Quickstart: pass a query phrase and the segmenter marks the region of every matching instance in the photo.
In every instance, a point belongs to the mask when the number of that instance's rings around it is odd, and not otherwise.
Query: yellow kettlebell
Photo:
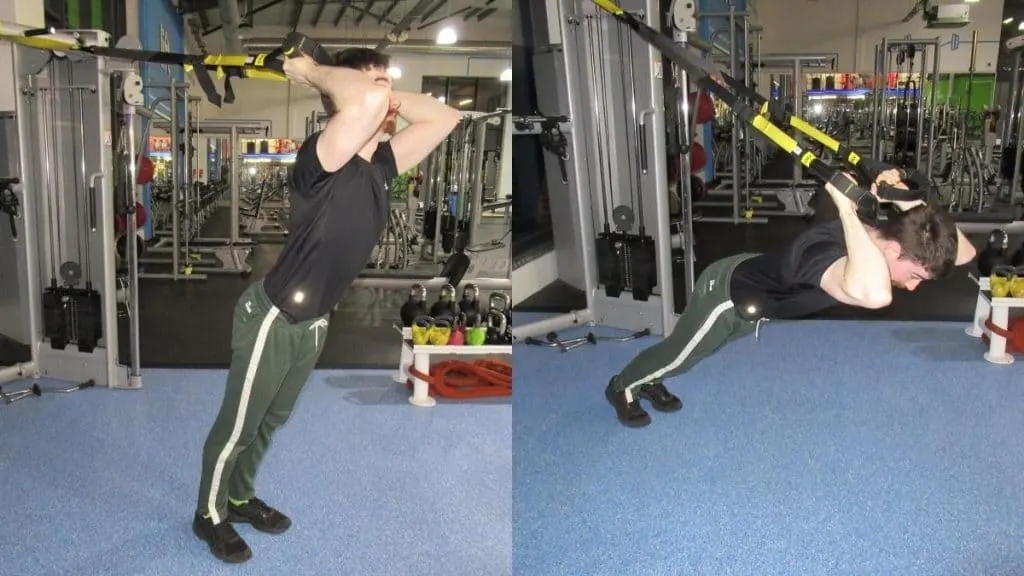
[[[428,340],[431,345],[440,346],[444,346],[448,344],[452,330],[452,325],[450,321],[446,319],[435,319],[428,333]]]
[[[427,316],[421,316],[416,319],[411,327],[412,337],[413,344],[419,346],[426,345],[429,340],[429,334],[432,327],[432,319]]]
[[[1010,294],[1012,278],[1014,278],[1013,270],[1001,266],[994,269],[990,277],[990,290],[993,298],[1002,298],[1006,297]]]
[[[1009,289],[1010,295],[1015,298],[1024,298],[1024,276],[1020,276],[1014,275],[1011,279],[1009,283],[1010,284]]]

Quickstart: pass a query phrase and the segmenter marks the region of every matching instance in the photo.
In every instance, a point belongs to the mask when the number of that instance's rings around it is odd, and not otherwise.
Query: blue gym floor
[[[143,391],[84,390],[71,394],[34,397],[0,409],[0,470],[4,497],[0,509],[0,574],[72,576],[252,575],[423,576],[503,576],[511,573],[512,482],[511,407],[510,402],[441,403],[429,410],[408,405],[406,392],[384,372],[318,371],[309,382],[289,423],[279,431],[262,467],[257,486],[258,495],[291,516],[295,525],[282,536],[264,535],[244,525],[237,528],[253,549],[253,558],[242,567],[226,565],[215,559],[191,531],[203,440],[221,401],[226,371],[145,370]]]
[[[567,353],[548,348],[517,345],[513,438],[515,456],[513,572],[530,576],[785,575],[1018,575],[1024,570],[1024,364],[997,367],[982,360],[983,344],[966,336],[963,323],[805,321],[767,323],[757,344],[752,337],[731,344],[689,373],[666,382],[685,401],[683,411],[671,414],[652,412],[653,424],[642,430],[621,427],[602,393],[610,377],[653,339],[622,343],[603,342]]]

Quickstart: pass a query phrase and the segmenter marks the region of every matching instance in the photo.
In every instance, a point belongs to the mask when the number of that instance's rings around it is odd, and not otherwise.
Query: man
[[[236,564],[251,558],[251,550],[230,523],[248,523],[260,531],[275,534],[288,530],[291,519],[255,497],[254,478],[275,431],[287,421],[299,394],[318,360],[326,338],[329,312],[364,268],[386,225],[389,208],[389,186],[393,178],[422,161],[456,127],[461,115],[430,96],[392,90],[388,57],[370,49],[348,49],[336,55],[333,66],[319,65],[306,55],[285,61],[284,71],[290,81],[320,91],[329,120],[322,131],[309,137],[300,148],[290,175],[290,235],[279,259],[265,279],[250,286],[240,297],[234,311],[232,342],[233,356],[221,409],[205,442],[198,505],[192,528],[217,558]],[[403,118],[409,125],[395,134],[397,117]]]
[[[893,202],[899,210],[875,225],[867,225],[858,217],[856,205],[833,185],[825,187],[838,210],[839,219],[807,230],[783,251],[759,255],[741,254],[711,263],[696,281],[691,299],[671,334],[661,342],[641,352],[607,385],[606,396],[623,425],[642,428],[651,422],[639,400],[646,399],[656,411],[673,412],[682,408],[682,402],[665,387],[662,380],[684,372],[731,340],[751,334],[764,319],[791,319],[806,316],[840,303],[874,310],[890,305],[893,287],[912,291],[924,280],[948,276],[954,267],[971,262],[976,252],[946,213],[919,202]],[[888,170],[879,175],[875,183],[904,188],[898,171]],[[877,186],[873,184],[871,192],[877,195]]]

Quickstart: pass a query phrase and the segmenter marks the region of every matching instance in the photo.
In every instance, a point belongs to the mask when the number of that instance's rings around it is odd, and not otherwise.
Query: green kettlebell
[[[487,337],[487,328],[478,325],[467,329],[465,339],[467,345],[474,346],[481,346],[485,344]]]

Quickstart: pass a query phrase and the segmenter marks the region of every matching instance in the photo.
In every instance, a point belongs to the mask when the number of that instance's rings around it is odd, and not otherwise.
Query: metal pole
[[[801,58],[793,58],[793,71],[794,75],[793,86],[794,117],[803,118],[802,103],[802,98],[804,90],[804,80],[802,77],[803,66]],[[803,179],[802,167],[799,162],[793,162],[793,186],[799,186]],[[794,136],[799,141],[798,137],[795,133]]]
[[[924,100],[924,81],[926,76],[927,58],[929,50],[929,46],[922,46],[920,48],[921,56],[921,64],[920,79],[917,83],[916,88],[917,93],[915,99],[918,104],[917,108],[916,123],[916,135],[914,169],[919,171],[921,168],[922,155],[924,140],[924,115],[925,111]],[[913,59],[911,62],[911,74],[913,70]],[[925,173],[930,177],[930,171]]]
[[[232,245],[236,244],[240,242],[239,230],[240,226],[239,217],[239,206],[240,202],[239,183],[239,172],[242,168],[242,156],[239,146],[238,127],[233,125],[230,129],[231,153],[231,169],[227,172],[230,179],[230,221],[231,229],[229,237]]]
[[[474,146],[470,179],[472,183],[469,191],[470,205],[470,222],[468,238],[466,240],[466,245],[472,245],[477,242],[477,234],[482,217],[482,212],[484,181],[484,170],[483,166],[484,151],[488,124],[485,120],[475,124]]]
[[[172,263],[173,269],[172,278],[178,281],[180,270],[180,226],[179,215],[181,191],[180,186],[180,166],[177,160],[178,138],[178,127],[179,123],[177,105],[178,94],[176,84],[172,82],[169,99],[171,112],[170,133],[171,163],[172,197],[171,217],[172,221]]]
[[[1014,61],[1012,74],[1011,97],[1009,108],[1003,115],[1003,129],[1001,133],[1002,140],[1000,144],[1004,147],[1008,145],[1013,128],[1013,125],[1018,115],[1017,108],[1019,104],[1018,98],[1018,94],[1020,87],[1020,72],[1022,56],[1022,52],[1018,49],[1014,56]]]
[[[685,269],[684,280],[687,299],[692,292],[695,278],[695,260],[693,236],[691,170],[688,154],[680,154],[678,161],[679,165],[682,218],[682,235]],[[688,110],[689,100],[688,96],[690,88],[688,74],[680,68],[676,67],[680,82],[680,92],[681,96],[678,101],[678,119],[679,141],[689,143],[692,135],[690,111]],[[700,101],[701,91],[698,87],[696,102]]]
[[[198,236],[198,230],[193,230],[193,226],[197,225],[193,218],[193,211],[192,206],[195,201],[193,197],[192,160],[192,121],[191,108],[187,91],[183,91],[184,124],[183,131],[183,154],[184,160],[183,169],[186,223],[186,241]],[[173,148],[171,154],[178,154],[178,148]]]
[[[750,202],[751,160],[753,155],[752,142],[749,136],[749,131],[744,124],[742,136],[743,140],[744,153],[743,162],[743,199],[744,209],[749,208]],[[749,18],[744,17],[743,22],[743,39],[742,54],[744,66],[743,81],[744,85],[751,87],[751,66],[749,48]]]
[[[929,115],[932,120],[929,124],[928,139],[928,151],[926,165],[926,176],[931,179],[934,160],[934,146],[936,126],[937,89],[940,67],[940,58],[941,48],[937,40],[933,50],[932,79],[930,89],[930,96]]]
[[[139,386],[141,377],[140,338],[140,314],[138,290],[139,278],[137,244],[137,224],[133,212],[127,219],[126,258],[128,262],[128,300],[130,324],[129,334],[130,354],[129,384],[133,387]],[[135,121],[136,117],[135,106],[131,104],[126,104],[130,176],[130,180],[127,187],[128,193],[128,205],[134,207],[137,202],[137,171],[137,159],[135,141]]]
[[[738,122],[733,121],[731,137],[732,163],[733,218],[735,224],[740,223],[740,190],[739,175],[740,139]],[[738,61],[735,20],[735,8],[731,6],[729,11],[730,67],[730,72],[733,78],[737,77],[739,68]]]
[[[1018,144],[1016,148],[1013,176],[1011,181],[1011,185],[1008,197],[1012,199],[1016,197],[1020,186],[1022,153],[1022,149],[1019,143],[1024,141],[1024,121],[1017,120],[1017,136],[1016,141]],[[1018,101],[1023,97],[1018,94]]]
[[[880,48],[879,54],[880,74],[876,82],[879,92],[878,100],[875,109],[874,133],[873,138],[874,142],[873,157],[883,162],[885,157],[884,151],[885,145],[884,140],[879,133],[879,129],[885,130],[886,116],[885,118],[888,84],[888,39],[883,38]]]

